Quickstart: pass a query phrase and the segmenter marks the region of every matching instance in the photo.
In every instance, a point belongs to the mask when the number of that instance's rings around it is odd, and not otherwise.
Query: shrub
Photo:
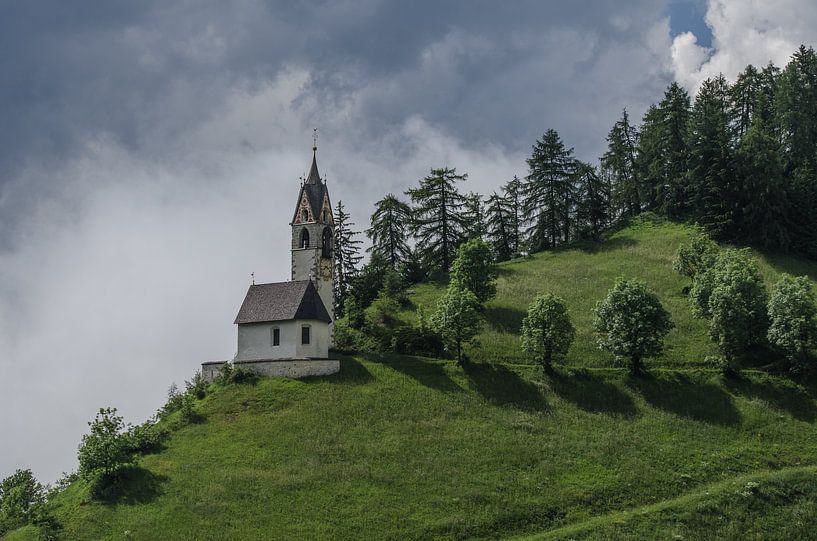
[[[553,358],[565,355],[569,349],[575,337],[575,329],[570,319],[564,300],[552,294],[545,294],[537,297],[530,306],[527,314],[522,323],[521,338],[521,348],[531,359],[541,362],[545,369],[550,369]]]
[[[83,437],[78,451],[79,473],[89,484],[92,496],[97,498],[103,495],[108,487],[113,483],[122,472],[132,466],[134,453],[131,447],[129,439],[125,433],[125,427],[122,417],[116,415],[117,410],[113,408],[104,408],[99,410],[94,420],[88,423],[91,431]]]
[[[794,278],[788,275],[783,275],[774,288],[768,307],[770,322],[767,336],[770,343],[781,350],[789,360],[802,366],[807,363],[810,349],[817,345],[817,298],[809,279],[805,276]]]
[[[481,322],[479,311],[479,303],[475,295],[470,290],[458,288],[456,283],[451,286],[443,297],[438,301],[436,311],[431,317],[432,328],[441,336],[445,349],[456,357],[458,363],[463,364],[463,356],[462,347],[473,340],[478,333]]]
[[[673,263],[673,269],[685,276],[694,277],[697,273],[705,270],[711,267],[714,263],[717,257],[718,251],[718,245],[713,241],[703,232],[696,232],[689,241],[680,245],[677,254],[676,258]]]
[[[36,480],[31,470],[17,470],[11,475],[0,481],[0,537],[7,532],[29,524],[37,524],[43,521],[47,515],[46,510],[46,488]]]
[[[479,303],[483,303],[493,297],[496,293],[496,271],[493,259],[493,255],[490,245],[486,242],[479,238],[473,238],[459,247],[458,254],[452,266],[451,282],[458,285],[459,289],[465,289],[473,293]]]
[[[594,329],[597,334],[599,347],[609,351],[618,357],[628,357],[631,361],[631,373],[636,374],[643,372],[642,359],[659,355],[663,350],[663,341],[665,336],[673,326],[668,314],[656,296],[640,281],[619,279],[604,300],[599,302],[594,311],[595,318],[593,323]]]
[[[147,421],[139,425],[134,425],[127,429],[125,436],[128,441],[128,448],[134,453],[144,454],[154,452],[160,449],[167,435],[167,431],[161,428],[151,421]]]
[[[186,388],[185,393],[193,396],[199,400],[205,398],[207,389],[207,384],[200,370],[197,370],[191,380],[185,382]]]
[[[253,384],[257,382],[259,377],[256,373],[240,367],[236,367],[230,363],[226,363],[220,370],[219,375],[216,379],[216,382],[221,385],[240,384]]]
[[[180,409],[184,400],[184,394],[180,392],[177,385],[174,382],[168,389],[166,404],[158,411],[158,416],[163,419]]]
[[[766,336],[768,324],[766,304],[767,296],[764,284],[755,260],[749,254],[747,250],[728,249],[721,252],[712,267],[696,274],[691,293],[696,314],[710,318],[709,333],[726,357],[731,361],[750,346],[762,342]]]

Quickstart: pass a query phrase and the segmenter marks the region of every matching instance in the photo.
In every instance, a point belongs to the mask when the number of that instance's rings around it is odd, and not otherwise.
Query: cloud
[[[400,194],[435,166],[448,165],[470,175],[463,189],[489,193],[515,174],[523,174],[530,145],[547,129],[554,126],[582,159],[593,160],[602,152],[606,132],[626,105],[635,117],[660,95],[672,67],[669,28],[662,6],[645,0],[629,7],[583,2],[550,5],[533,1],[500,7],[493,3],[429,3],[422,6],[382,1],[301,3],[241,1],[228,5],[213,0],[180,0],[65,7],[62,2],[12,4],[0,23],[0,60],[14,82],[0,89],[0,241],[0,430],[7,436],[0,459],[0,476],[29,465],[46,481],[75,466],[74,449],[97,407],[115,406],[133,423],[145,419],[161,405],[168,385],[189,378],[202,360],[231,357],[235,348],[234,316],[253,271],[260,281],[285,280],[289,275],[289,218],[299,181],[309,165],[312,127],[320,127],[319,164],[335,201],[344,200],[360,230],[365,228],[375,200],[390,192]]]
[[[702,81],[722,73],[732,81],[749,63],[761,67],[771,62],[781,67],[787,63],[792,53],[802,44],[810,45],[817,41],[817,4],[801,0],[709,0],[705,20],[712,32],[713,42],[712,51],[698,45],[696,37],[689,32],[675,36],[672,48],[674,77],[694,93]]]

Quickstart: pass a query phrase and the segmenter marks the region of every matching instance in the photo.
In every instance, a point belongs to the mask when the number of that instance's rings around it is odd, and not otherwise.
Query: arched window
[[[329,214],[327,210],[328,209],[323,209],[322,214],[322,221],[326,223],[328,223],[329,219]]]
[[[310,243],[309,233],[307,229],[303,228],[301,232],[300,239],[300,248],[308,248]]]
[[[327,226],[323,231],[322,236],[322,257],[330,259],[332,258],[333,246],[332,230]]]
[[[302,209],[301,212],[301,221],[303,222],[307,222],[308,220],[308,212],[306,209]]]

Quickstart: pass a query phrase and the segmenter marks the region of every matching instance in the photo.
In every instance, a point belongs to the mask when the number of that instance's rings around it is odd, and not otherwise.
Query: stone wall
[[[329,359],[292,359],[290,360],[266,360],[234,361],[232,366],[254,372],[258,375],[272,377],[283,377],[295,379],[311,376],[321,376],[330,375],[340,371],[340,361]],[[202,363],[202,377],[208,382],[213,381],[218,375],[220,371],[227,363],[219,361]]]

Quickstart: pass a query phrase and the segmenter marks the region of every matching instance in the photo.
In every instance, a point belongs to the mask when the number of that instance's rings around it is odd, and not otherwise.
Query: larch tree
[[[444,272],[450,270],[456,251],[463,238],[466,227],[466,223],[464,211],[465,199],[458,191],[457,184],[467,179],[467,174],[456,174],[456,168],[445,168],[431,169],[430,174],[421,180],[419,187],[407,190],[406,194],[411,198],[413,204],[412,213],[412,230],[417,242],[416,248],[427,266],[437,266]]]
[[[625,216],[631,217],[637,215],[642,209],[642,187],[636,160],[636,152],[639,137],[637,129],[630,122],[628,113],[625,108],[620,119],[616,122],[607,137],[608,148],[601,160],[602,167],[608,170],[614,186],[613,201]]]
[[[720,239],[733,239],[735,234],[737,223],[737,189],[734,176],[734,154],[731,141],[728,112],[729,102],[729,87],[724,77],[722,75],[704,81],[696,98],[690,122],[689,141],[690,148],[688,178],[693,197],[695,216],[713,237]]]
[[[361,241],[356,238],[360,233],[352,228],[356,225],[351,221],[350,216],[346,211],[342,201],[338,201],[335,210],[334,245],[333,256],[335,268],[334,285],[335,313],[344,313],[344,303],[349,293],[352,281],[356,274],[358,265],[362,259],[360,252]]]
[[[592,165],[582,162],[578,162],[575,174],[574,184],[576,188],[577,199],[576,208],[576,222],[579,236],[596,240],[600,239],[602,230],[606,227],[610,220],[610,195],[608,186],[599,176],[596,170]]]
[[[572,181],[575,165],[572,148],[565,148],[564,144],[556,131],[550,128],[533,147],[531,157],[527,159],[529,173],[521,187],[523,199],[523,218],[531,224],[527,231],[529,247],[533,252],[555,247],[569,240],[572,210],[575,196]]]
[[[521,249],[521,239],[522,217],[523,204],[522,197],[522,182],[515,174],[514,177],[502,186],[502,204],[505,210],[505,214],[508,218],[508,227],[510,246],[513,254],[519,253]]]
[[[511,258],[514,252],[512,247],[511,226],[511,218],[506,209],[504,198],[495,192],[487,199],[486,212],[486,238],[491,245],[495,259],[498,261],[505,261]]]
[[[368,251],[381,257],[388,262],[392,269],[396,270],[409,259],[410,251],[408,244],[409,229],[411,220],[411,210],[408,204],[399,200],[394,194],[389,194],[375,204],[375,210],[371,217],[371,227],[365,232],[371,240],[372,244]]]
[[[463,211],[463,215],[465,223],[464,240],[468,240],[476,238],[483,238],[485,234],[485,211],[483,198],[480,194],[473,192],[469,192],[465,197]]]

